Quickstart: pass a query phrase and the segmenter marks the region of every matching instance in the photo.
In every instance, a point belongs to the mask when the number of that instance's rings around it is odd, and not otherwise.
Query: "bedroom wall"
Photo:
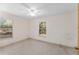
[[[0,46],[5,46],[5,45],[13,43],[17,41],[23,40],[28,38],[28,20],[24,18],[14,15],[11,14],[6,12],[0,12],[0,17],[3,17],[5,19],[9,19],[13,21],[13,25],[12,23],[13,27],[13,37],[12,38],[0,39]]]
[[[59,14],[51,16],[37,18],[35,19],[29,20],[30,24],[29,22],[30,26],[29,31],[30,29],[29,33],[30,31],[30,36],[31,38],[39,40],[48,42],[58,44],[67,46],[72,47],[76,47],[76,12],[67,12],[65,13]],[[39,30],[39,23],[42,19],[46,20],[47,24],[47,33],[46,37],[43,37],[39,36],[39,32],[38,34]]]
[[[13,15],[9,13],[4,12],[0,12],[0,16],[6,18],[7,19],[11,19],[13,22],[13,38],[4,40],[0,40],[0,46],[4,46],[4,45],[12,43],[18,41],[23,40],[29,38],[31,38],[39,40],[48,42],[52,43],[59,44],[71,47],[76,47],[76,41],[78,41],[74,38],[76,38],[76,19],[75,21],[76,17],[76,12],[68,12],[60,14],[49,16],[37,18],[35,18],[37,19],[33,18],[29,20],[18,16]],[[46,23],[47,27],[47,33],[46,37],[40,37],[38,31],[39,33],[39,23],[42,19],[46,20],[47,24]]]

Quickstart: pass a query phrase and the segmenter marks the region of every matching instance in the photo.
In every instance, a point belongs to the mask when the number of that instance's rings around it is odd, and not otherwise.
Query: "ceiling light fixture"
[[[28,8],[29,15],[31,16],[35,16],[40,12],[38,10],[34,8],[30,8],[29,10]]]

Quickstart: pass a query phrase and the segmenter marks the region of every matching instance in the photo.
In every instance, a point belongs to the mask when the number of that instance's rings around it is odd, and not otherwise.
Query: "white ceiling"
[[[31,9],[29,8],[35,8],[41,12],[38,13],[41,13],[37,15],[34,17],[41,16],[47,16],[54,15],[62,13],[74,11],[76,8],[76,4],[74,3],[69,4],[71,3],[0,3],[0,11],[3,11],[11,13],[17,15],[17,16],[28,17],[28,18],[32,16],[28,16],[28,13],[27,8]]]

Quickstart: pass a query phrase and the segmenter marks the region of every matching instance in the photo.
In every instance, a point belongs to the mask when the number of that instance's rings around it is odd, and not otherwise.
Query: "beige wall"
[[[44,17],[39,18],[30,20],[30,37],[35,39],[49,42],[63,45],[71,47],[75,47],[76,45],[76,38],[75,40],[76,36],[76,30],[75,32],[76,28],[76,20],[75,22],[76,18],[76,15],[75,17],[76,13],[74,12],[67,12],[69,13],[65,13],[57,15]],[[47,23],[47,36],[45,37],[40,37],[38,31],[39,33],[39,22],[43,19],[45,19]]]
[[[15,18],[13,22],[14,26],[13,24],[13,33],[14,39],[19,39],[17,40],[28,38],[28,28],[29,24],[28,26],[28,20],[27,19],[23,19],[19,17],[20,18]]]
[[[14,42],[28,38],[28,20],[24,18],[17,16],[4,12],[0,12],[0,17],[4,17],[5,19],[9,19],[13,21],[13,38],[1,39],[0,40],[0,46],[3,46]]]
[[[77,13],[73,12],[70,12],[57,15],[49,16],[41,18],[43,17],[40,18],[32,19],[29,20],[18,16],[16,16],[8,13],[2,12],[0,12],[0,16],[1,16],[7,19],[11,19],[13,22],[13,38],[11,39],[0,40],[0,46],[1,46],[15,42],[21,40],[25,39],[29,37],[39,40],[40,40],[53,43],[59,44],[72,47],[76,47],[76,38],[75,40],[76,36],[76,23],[75,18],[76,20],[76,15],[75,14]],[[38,32],[39,30],[39,22],[43,19],[45,19],[47,23],[47,36],[45,37],[40,37]]]

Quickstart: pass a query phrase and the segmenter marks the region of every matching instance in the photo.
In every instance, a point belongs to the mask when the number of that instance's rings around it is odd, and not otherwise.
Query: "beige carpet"
[[[73,48],[61,46],[54,44],[52,44],[40,41],[32,39],[26,39],[26,40],[19,42],[16,43],[2,48],[0,48],[0,54],[3,55],[66,55],[77,54],[78,52]]]

